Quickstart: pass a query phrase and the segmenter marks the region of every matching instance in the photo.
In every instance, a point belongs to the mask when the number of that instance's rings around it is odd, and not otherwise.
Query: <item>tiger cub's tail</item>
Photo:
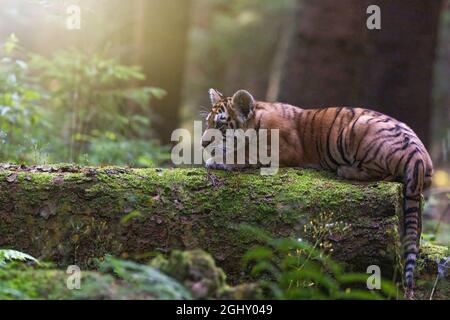
[[[414,272],[419,249],[422,224],[421,217],[421,207],[422,191],[431,184],[432,167],[427,166],[428,163],[420,156],[415,157],[411,156],[406,163],[404,170],[404,196],[403,237],[404,257],[405,261],[404,268],[405,283],[408,290],[414,288]]]

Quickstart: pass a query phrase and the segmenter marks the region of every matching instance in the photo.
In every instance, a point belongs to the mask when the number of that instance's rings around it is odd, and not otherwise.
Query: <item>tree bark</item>
[[[442,166],[446,166],[450,161],[450,86],[449,88],[450,79],[450,1],[446,0],[444,8],[443,15],[441,20],[440,35],[435,72],[435,84],[433,97],[434,108],[432,126],[434,148],[430,151],[435,167]]]
[[[331,0],[316,1],[304,0],[298,15],[295,34],[286,59],[280,90],[279,99],[306,108],[340,105],[363,106],[383,112],[409,124],[426,145],[430,142],[432,72],[437,42],[437,33],[442,2],[440,0],[429,2],[419,0],[397,1],[380,0],[374,1],[349,0],[339,4]],[[368,5],[378,5],[381,9],[381,30],[370,30],[366,27],[367,11]]]
[[[353,183],[336,178],[333,174],[311,170],[287,169],[274,176],[263,176],[251,173],[232,173],[216,172],[208,174],[204,169],[170,169],[74,168],[69,166],[26,168],[3,166],[0,175],[0,248],[9,248],[28,253],[42,260],[50,260],[62,267],[75,264],[88,269],[95,259],[108,254],[137,260],[156,252],[167,252],[174,249],[191,249],[200,248],[211,253],[233,282],[245,279],[248,274],[242,270],[241,261],[243,254],[257,241],[239,226],[243,224],[255,226],[277,237],[294,236],[322,246],[352,270],[365,272],[369,265],[380,265],[386,278],[392,274],[398,262],[400,246],[397,232],[402,200],[402,185],[395,183]]]

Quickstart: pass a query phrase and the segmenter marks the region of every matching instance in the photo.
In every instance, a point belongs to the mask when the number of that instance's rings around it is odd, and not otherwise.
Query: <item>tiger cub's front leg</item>
[[[238,169],[239,166],[233,163],[231,164],[227,164],[226,161],[228,152],[224,152],[223,154],[219,154],[215,155],[207,160],[205,163],[205,165],[207,169],[218,170],[222,170],[229,171],[238,170],[239,168]]]
[[[209,158],[205,163],[205,165],[207,169],[218,170],[232,171],[233,170],[232,166],[228,165],[224,163],[220,163],[216,157],[211,157],[213,158]]]
[[[240,165],[238,164],[231,164],[219,163],[215,161],[218,160],[213,158],[215,157],[208,159],[205,163],[206,168],[209,169],[214,170],[235,171],[240,171],[248,169],[254,169],[259,167],[255,165],[250,165],[244,164]]]
[[[222,159],[222,156],[217,155],[210,158],[205,162],[205,165],[207,169],[217,170],[234,171],[240,171],[248,169],[255,169],[261,167],[258,165],[253,165],[245,163],[246,164],[238,164],[234,162],[230,164],[226,163],[227,155],[229,153],[225,153]],[[236,159],[236,153],[235,155],[234,159]]]

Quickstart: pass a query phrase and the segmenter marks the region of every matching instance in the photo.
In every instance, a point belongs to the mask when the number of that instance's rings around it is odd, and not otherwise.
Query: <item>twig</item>
[[[429,300],[432,300],[437,284],[440,276],[439,273],[438,273],[435,280],[430,296]]]

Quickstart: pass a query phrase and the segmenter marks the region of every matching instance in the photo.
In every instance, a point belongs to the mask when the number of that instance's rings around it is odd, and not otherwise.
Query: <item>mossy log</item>
[[[232,284],[245,279],[247,274],[241,264],[242,256],[256,241],[239,227],[242,223],[255,226],[275,236],[293,236],[313,242],[332,252],[336,259],[343,262],[351,271],[365,271],[369,265],[379,265],[384,276],[390,276],[398,265],[399,247],[398,227],[402,200],[402,186],[394,182],[359,183],[342,180],[330,173],[301,169],[283,169],[275,176],[261,176],[256,172],[207,172],[204,168],[176,169],[81,168],[68,165],[33,167],[22,167],[3,165],[0,170],[0,248],[20,250],[43,260],[51,261],[64,268],[74,264],[86,269],[92,268],[94,259],[110,254],[124,258],[143,261],[156,253],[167,252],[173,249],[191,249],[200,248],[212,254],[220,267],[224,269]]]

